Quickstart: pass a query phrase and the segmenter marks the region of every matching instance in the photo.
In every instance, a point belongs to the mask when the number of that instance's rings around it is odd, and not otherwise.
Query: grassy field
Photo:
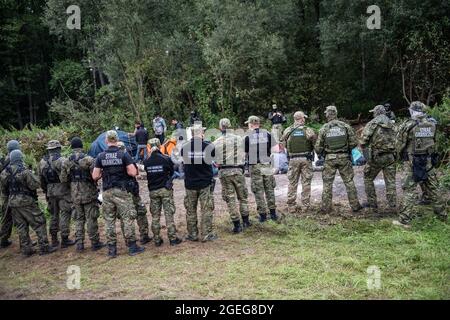
[[[100,255],[89,252],[83,255],[77,254],[74,249],[61,250],[50,258],[37,256],[27,259],[21,258],[15,250],[1,250],[0,256],[0,298],[7,299],[242,299],[450,299],[450,227],[428,214],[414,224],[413,229],[405,230],[391,225],[391,217],[384,219],[372,218],[348,219],[328,216],[314,217],[287,218],[282,224],[270,223],[263,225],[257,224],[243,234],[236,236],[230,234],[228,221],[222,217],[216,223],[221,238],[216,242],[207,244],[186,243],[171,249],[167,244],[158,249],[151,245],[147,247],[146,253],[136,257],[127,256],[123,247],[120,251],[121,256],[114,260],[107,260],[105,251]],[[81,267],[81,289],[72,291],[66,288],[67,269],[71,264]],[[381,271],[381,289],[368,290],[367,283],[369,266],[377,266]]]

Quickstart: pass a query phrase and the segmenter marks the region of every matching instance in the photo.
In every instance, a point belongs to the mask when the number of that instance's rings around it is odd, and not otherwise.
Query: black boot
[[[158,238],[154,240],[156,248],[157,247],[158,247],[162,246],[163,242],[164,241],[160,238]]]
[[[9,239],[5,239],[1,241],[0,244],[0,248],[6,248],[12,245],[12,241],[8,240]]]
[[[61,244],[61,248],[69,248],[67,247],[75,245],[75,241],[71,240],[67,237],[62,237]]]
[[[108,257],[112,258],[116,258],[117,256],[117,249],[116,245],[108,245]]]
[[[244,230],[246,228],[248,228],[252,226],[252,223],[250,221],[249,216],[244,216],[245,217],[242,217],[243,222],[243,226]]]
[[[94,251],[94,252],[99,250],[105,247],[106,245],[102,242],[98,240],[99,241],[96,241],[92,242],[91,247],[92,251]]]
[[[134,242],[129,242],[129,254],[130,256],[134,256],[141,253],[145,251],[145,249],[146,248],[137,246],[136,241],[132,241]]]
[[[171,246],[175,246],[181,244],[182,242],[183,241],[179,238],[177,238],[173,240],[170,240],[170,244]]]
[[[26,250],[23,250],[22,255],[23,253],[23,256],[27,258],[30,257],[36,253],[36,251],[34,249],[30,248]]]
[[[57,252],[57,248],[56,247],[52,247],[48,245],[41,247],[39,253],[40,256],[47,255],[55,252],[56,250]]]
[[[145,236],[142,236],[140,241],[141,245],[144,245],[150,242],[151,242],[152,238],[151,238],[147,235],[143,235]]]
[[[85,244],[81,241],[80,240],[77,244],[76,249],[77,252],[83,252],[85,248],[84,245]]]
[[[233,221],[234,227],[232,231],[235,234],[241,233],[242,231],[242,229],[240,221]]]
[[[267,220],[267,214],[265,213],[260,213],[259,216],[259,222],[262,223],[266,222]]]
[[[58,239],[57,234],[54,234],[50,237],[52,238],[51,242],[51,246],[54,247],[59,247],[59,243],[60,244]]]
[[[353,209],[352,210],[353,213],[357,213],[361,211],[363,208],[360,204],[359,206]]]
[[[276,221],[278,220],[278,216],[275,209],[271,209],[270,212],[270,216],[271,220]]]

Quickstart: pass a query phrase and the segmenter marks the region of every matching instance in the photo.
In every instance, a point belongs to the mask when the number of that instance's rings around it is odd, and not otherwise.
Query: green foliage
[[[58,96],[62,98],[72,97],[76,97],[80,95],[80,91],[83,86],[83,82],[87,81],[87,71],[85,67],[81,64],[77,62],[69,60],[64,60],[56,62],[52,70],[51,74],[52,78],[49,84],[51,89],[58,93]]]

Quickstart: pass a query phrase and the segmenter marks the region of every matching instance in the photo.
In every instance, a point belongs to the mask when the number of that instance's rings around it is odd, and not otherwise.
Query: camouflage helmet
[[[158,149],[161,145],[160,140],[157,138],[153,138],[148,141],[148,145],[152,148],[157,147]]]
[[[386,114],[386,110],[385,106],[381,105],[377,105],[375,108],[369,111],[370,113],[374,113],[376,115]]]
[[[412,102],[409,109],[413,111],[420,112],[424,112],[426,107],[422,102],[418,101],[413,101],[415,102]]]
[[[47,150],[53,150],[62,148],[61,143],[57,140],[52,140],[48,142],[47,146]]]

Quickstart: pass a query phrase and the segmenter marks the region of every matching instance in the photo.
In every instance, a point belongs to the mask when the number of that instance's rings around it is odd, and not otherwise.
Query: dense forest
[[[191,110],[198,109],[209,126],[221,116],[227,116],[239,124],[251,113],[264,115],[275,102],[288,114],[299,108],[318,116],[328,104],[337,104],[343,117],[354,118],[360,113],[367,117],[369,108],[389,100],[396,111],[401,112],[411,100],[421,100],[431,106],[440,102],[448,91],[450,80],[450,2],[440,0],[382,0],[378,1],[322,0],[145,0],[69,0],[5,0],[0,3],[0,126],[22,128],[29,124],[44,126],[68,123],[93,134],[113,125],[128,126],[136,119],[148,122],[158,111],[168,118],[187,119]],[[70,29],[67,25],[72,15],[66,9],[75,2],[81,9],[81,29]],[[379,29],[368,29],[367,22],[371,15],[367,8],[374,4],[380,7],[381,25]]]

